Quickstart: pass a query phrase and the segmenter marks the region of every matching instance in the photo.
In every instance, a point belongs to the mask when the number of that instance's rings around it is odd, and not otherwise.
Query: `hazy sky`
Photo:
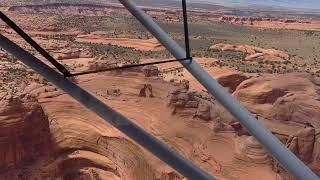
[[[320,9],[320,0],[197,0],[199,1],[210,2],[218,4],[235,4],[248,5],[246,4],[255,5],[260,5],[277,6],[281,6],[293,8],[305,8]],[[190,0],[191,2],[195,0]]]

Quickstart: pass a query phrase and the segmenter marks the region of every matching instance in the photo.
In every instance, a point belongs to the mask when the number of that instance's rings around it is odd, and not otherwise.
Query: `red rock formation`
[[[198,108],[196,112],[195,116],[207,121],[211,120],[212,118],[211,114],[211,110],[212,108],[210,103],[205,101],[200,101],[199,104]]]
[[[60,52],[60,53],[56,55],[56,59],[59,60],[68,59],[72,59],[79,58],[81,53],[81,51],[79,50],[66,50],[62,52]]]
[[[144,87],[140,90],[139,95],[139,97],[147,97],[147,94],[149,94],[149,97],[152,97],[150,98],[154,97],[152,89],[152,85],[150,84],[144,84]]]
[[[47,157],[52,153],[51,148],[51,144],[49,126],[48,120],[41,107],[33,97],[26,95],[21,95],[21,98],[3,94],[0,97],[0,168],[3,169],[22,166],[22,164],[27,163],[42,156]]]
[[[173,114],[177,113],[182,114],[189,115],[208,121],[212,120],[213,118],[217,118],[219,113],[218,105],[215,104],[214,99],[212,99],[208,94],[207,96],[201,93],[195,91],[191,92],[183,88],[178,88],[169,94],[169,106],[173,107]]]
[[[121,90],[119,89],[108,89],[107,91],[107,95],[114,96],[116,97],[121,95]]]
[[[310,168],[316,173],[317,173],[318,176],[320,176],[320,138],[318,135],[318,138],[317,136],[314,144],[313,157],[312,163],[310,164]]]
[[[163,173],[160,178],[159,180],[182,180],[183,178],[183,177],[175,172],[171,172],[167,173]]]
[[[233,94],[238,100],[252,112],[260,116],[271,120],[282,121],[290,121],[302,124],[309,122],[315,127],[320,127],[318,120],[320,117],[320,103],[317,99],[319,98],[318,91],[319,87],[309,75],[305,74],[298,74],[275,75],[265,75],[249,79],[241,83],[237,88]]]
[[[145,66],[142,70],[145,75],[145,77],[147,77],[158,76],[160,72],[159,71],[158,67],[156,66],[152,66],[153,65],[149,66]]]
[[[238,135],[236,136],[244,136],[242,135],[250,136],[249,132],[238,122],[233,122],[232,124],[231,122],[231,127],[236,131],[234,132]]]
[[[250,78],[250,76],[240,72],[234,72],[230,73],[224,74],[220,76],[219,76],[216,78],[219,83],[224,87],[228,89],[230,93],[233,93],[236,89],[239,84],[246,80]]]
[[[88,64],[88,70],[99,70],[109,68],[117,67],[118,66],[117,64],[119,63],[115,62],[112,62],[100,60],[96,60],[98,61],[90,61]]]
[[[287,147],[301,159],[304,163],[308,164],[312,160],[313,146],[314,148],[315,138],[315,129],[312,127],[305,127],[304,129],[300,130],[297,134],[290,137],[287,143]]]
[[[245,60],[250,61],[251,61],[257,58],[263,58],[263,60],[267,60],[271,58],[274,62],[276,60],[278,61],[282,61],[289,60],[290,58],[290,56],[285,52],[279,50],[273,49],[266,49],[254,46],[248,45],[236,45],[220,43],[218,44],[216,44],[210,47],[210,49],[217,49],[222,51],[229,50],[235,51],[239,51],[250,54],[249,56],[245,58]]]
[[[269,157],[267,153],[259,142],[252,136],[245,136],[243,137],[239,137],[239,139],[237,139],[236,146],[236,151],[237,153],[236,158],[239,159],[246,161],[252,162],[260,164],[261,163],[266,163],[270,161]]]

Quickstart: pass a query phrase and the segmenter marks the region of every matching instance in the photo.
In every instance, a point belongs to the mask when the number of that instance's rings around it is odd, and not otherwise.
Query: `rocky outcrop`
[[[188,80],[182,79],[184,80],[180,80],[180,81],[179,85],[178,85],[180,89],[184,89],[188,91],[190,87],[190,84]]]
[[[90,58],[93,56],[90,53],[82,50],[74,49],[69,49],[67,50],[66,50],[59,52],[55,54],[55,58],[58,60],[72,59],[83,58]]]
[[[266,163],[270,160],[267,153],[263,148],[261,144],[252,136],[242,136],[244,137],[239,137],[236,142],[236,153],[237,153],[235,157],[238,159],[245,161],[252,162],[260,164],[262,163]]]
[[[195,117],[199,117],[201,119],[208,121],[212,119],[211,113],[212,109],[212,107],[210,103],[205,101],[199,101],[198,106],[198,108],[195,114]]]
[[[1,93],[0,98],[0,179],[18,180],[23,179],[111,179],[119,180],[122,179],[146,179],[155,180],[155,171],[147,162],[144,153],[141,148],[126,138],[121,136],[117,131],[79,104],[73,101],[67,96],[41,100],[41,107],[37,102],[33,96],[23,95],[16,97],[9,96],[5,93]]]
[[[277,75],[266,75],[251,78],[243,82],[238,86],[233,94],[240,102],[252,112],[260,116],[261,117],[275,121],[289,121],[299,123],[303,126],[306,122],[312,124],[315,128],[319,128],[320,124],[317,119],[320,119],[320,102],[318,101],[319,97],[318,91],[319,87],[316,80],[312,77],[306,74],[292,73],[293,74]]]
[[[142,87],[139,93],[139,97],[149,97],[153,98],[154,97],[152,89],[152,85],[150,84],[144,84],[144,85],[143,89]]]
[[[313,152],[313,153],[312,157],[313,156],[312,160],[313,159],[311,164],[309,165],[312,170],[319,176],[320,176],[320,136],[318,135],[315,140]]]
[[[52,154],[51,141],[51,137],[49,127],[49,123],[47,117],[38,103],[32,96],[27,95],[13,96],[7,95],[3,92],[0,96],[0,169],[16,168],[26,163],[29,163],[41,157],[48,157]]]
[[[121,90],[116,88],[114,89],[108,89],[107,91],[107,95],[108,95],[112,96],[117,97],[121,95]]]
[[[281,61],[279,62],[285,61],[290,59],[290,56],[286,53],[282,51],[274,49],[266,49],[254,46],[248,45],[237,45],[218,43],[220,44],[216,44],[210,47],[210,49],[215,49],[223,51],[229,50],[234,51],[238,51],[243,52],[249,54],[245,59],[247,61]]]
[[[283,62],[288,59],[286,59],[282,57],[277,56],[272,54],[260,53],[257,53],[249,55],[244,59],[245,61],[256,62],[264,63],[271,62]]]
[[[213,98],[207,94],[202,93],[195,91],[187,91],[189,90],[185,88],[190,86],[186,86],[184,82],[183,84],[178,86],[180,87],[176,89],[169,94],[169,101],[168,105],[169,107],[173,107],[173,109],[172,113],[175,114],[177,113],[181,115],[187,115],[187,116],[191,115],[196,118],[199,118],[203,120],[209,121],[215,118],[218,118],[219,110],[214,102],[215,102]]]
[[[302,161],[306,163],[309,163],[312,159],[312,154],[314,149],[315,137],[315,129],[312,127],[307,127],[297,133],[298,140],[298,144],[299,156]]]
[[[145,77],[149,77],[158,76],[160,72],[157,66],[149,65],[151,66],[147,66],[143,67],[143,68],[142,70],[145,76]]]
[[[88,64],[88,70],[100,70],[109,68],[113,68],[118,67],[118,63],[116,62],[112,62],[101,60],[97,60],[93,61],[90,61]]]
[[[320,117],[319,87],[320,83],[319,78],[301,73],[291,73],[293,74],[277,75],[262,75],[258,77],[253,77],[240,83],[233,94],[248,110],[260,117],[259,120],[267,126],[272,132],[286,136],[287,141],[286,146],[304,162],[310,166],[314,171],[320,173],[320,169],[316,167],[320,165],[319,156],[318,158],[319,152],[318,137],[316,137],[316,132],[320,127],[319,121]],[[233,125],[239,135],[245,134],[239,123],[238,126]]]
[[[160,176],[159,180],[182,180],[183,178],[182,176],[175,172],[169,172],[167,173],[162,173],[161,178]]]
[[[228,89],[229,92],[232,93],[236,90],[237,86],[244,81],[252,77],[253,76],[248,75],[244,73],[238,72],[230,72],[232,73],[223,74],[219,76],[216,77],[217,81],[224,87]]]
[[[314,149],[315,139],[315,130],[314,128],[310,126],[306,126],[306,127],[298,132],[294,135],[289,138],[286,144],[289,149],[300,158],[303,162],[307,164],[311,162]]]
[[[242,135],[250,136],[249,132],[238,122],[235,122],[231,123],[231,126],[234,130],[237,136],[244,136]]]
[[[80,50],[67,50],[63,52],[60,52],[60,53],[56,55],[56,59],[59,60],[68,59],[72,59],[79,58],[80,56]]]
[[[55,87],[50,85],[46,85],[35,83],[33,82],[24,88],[23,92],[24,94],[28,94],[38,98],[50,98],[59,96],[64,93],[63,92]]]

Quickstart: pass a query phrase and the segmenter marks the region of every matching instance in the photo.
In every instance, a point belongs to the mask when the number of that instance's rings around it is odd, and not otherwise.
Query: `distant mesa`
[[[219,43],[211,46],[210,49],[214,49],[222,51],[238,51],[249,54],[245,57],[244,61],[255,62],[262,62],[267,61],[282,62],[290,60],[290,55],[283,51],[278,50],[274,49],[266,49],[250,45],[236,45]]]

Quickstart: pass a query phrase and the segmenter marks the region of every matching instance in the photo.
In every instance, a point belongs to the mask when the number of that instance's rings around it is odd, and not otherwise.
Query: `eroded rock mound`
[[[232,72],[230,73],[224,74],[216,78],[219,83],[224,87],[228,89],[230,93],[233,93],[236,89],[239,84],[248,79],[252,77],[253,76],[248,75],[244,73],[238,72]]]
[[[195,117],[198,117],[204,120],[208,120],[207,121],[211,120],[212,116],[211,115],[212,107],[210,103],[205,101],[199,101],[198,106],[198,108],[196,112]]]
[[[117,88],[113,89],[108,89],[107,91],[107,95],[108,95],[112,96],[117,97],[121,95],[121,90]]]
[[[319,83],[319,78],[314,77],[306,74],[298,73],[291,73],[293,74],[277,75],[264,75],[257,77],[253,77],[244,81],[238,86],[233,94],[248,110],[260,117],[259,120],[264,124],[281,139],[280,134],[287,137],[281,140],[287,140],[286,146],[303,161],[307,164],[319,174],[320,172],[318,167],[320,163],[319,158],[319,149],[317,133],[316,133],[320,127],[319,118],[320,120]],[[244,131],[238,130],[242,133]]]
[[[179,89],[184,89],[188,91],[190,87],[190,82],[188,80],[182,79],[184,80],[181,80],[178,86],[181,88]]]
[[[235,157],[238,159],[251,162],[258,163],[266,163],[270,160],[267,153],[263,148],[261,144],[252,136],[244,136],[237,139],[236,146],[236,151],[237,153]]]
[[[286,146],[304,162],[307,164],[312,160],[312,156],[314,148],[315,138],[315,130],[314,128],[310,126],[306,126],[306,127],[298,132],[294,135],[290,137],[289,138],[286,144],[288,145]]]
[[[319,177],[320,175],[320,136],[318,135],[315,140],[313,154],[313,160],[311,164],[309,164],[309,166]]]
[[[116,62],[112,62],[101,60],[96,60],[94,61],[90,61],[88,64],[88,70],[100,70],[105,69],[118,67],[118,63]]]
[[[248,45],[237,45],[218,43],[220,44],[216,44],[210,47],[212,49],[217,49],[223,51],[228,51],[226,50],[234,51],[238,51],[243,52],[249,54],[245,59],[247,61],[285,61],[290,59],[290,56],[286,53],[282,51],[274,49],[266,49],[254,46]]]
[[[319,92],[319,87],[309,75],[305,74],[293,73],[295,74],[275,75],[265,75],[249,79],[241,83],[237,88],[233,94],[239,101],[253,113],[270,120],[283,121],[290,121],[302,124],[308,123],[312,124],[315,128],[319,128],[320,126],[318,119],[320,119],[320,102],[318,101],[319,97],[318,90]]]
[[[7,95],[3,92],[0,96],[0,169],[15,168],[27,163],[31,163],[30,162],[41,157],[49,157],[52,152],[49,125],[47,117],[38,103],[32,96],[27,95],[15,96]]]
[[[153,98],[154,97],[152,89],[152,85],[150,84],[144,84],[143,88],[141,88],[139,95],[139,97],[149,97]]]
[[[50,98],[59,96],[64,93],[63,92],[55,87],[50,85],[45,85],[37,83],[32,83],[30,84],[24,88],[23,92],[24,94],[28,94],[38,98]]]
[[[159,179],[160,180],[182,180],[183,178],[183,177],[175,172],[170,172],[166,173],[163,173]]]
[[[92,56],[89,52],[77,49],[67,49],[65,50],[64,50],[55,54],[55,58],[58,60],[70,59],[83,58],[91,58]]]
[[[195,91],[189,91],[189,83],[186,81],[181,81],[177,86],[179,87],[175,89],[175,90],[169,93],[169,101],[168,106],[173,107],[173,109],[172,113],[175,114],[177,113],[181,115],[187,115],[187,116],[191,115],[207,121],[211,120],[214,118],[218,118],[219,111],[216,104],[215,103],[214,98],[208,94]]]
[[[157,76],[161,73],[160,72],[157,66],[149,65],[151,66],[147,66],[143,67],[143,68],[142,70],[145,76],[146,77],[150,77]]]
[[[231,123],[231,126],[234,130],[237,136],[244,136],[242,135],[250,136],[250,133],[238,122],[235,122]]]

